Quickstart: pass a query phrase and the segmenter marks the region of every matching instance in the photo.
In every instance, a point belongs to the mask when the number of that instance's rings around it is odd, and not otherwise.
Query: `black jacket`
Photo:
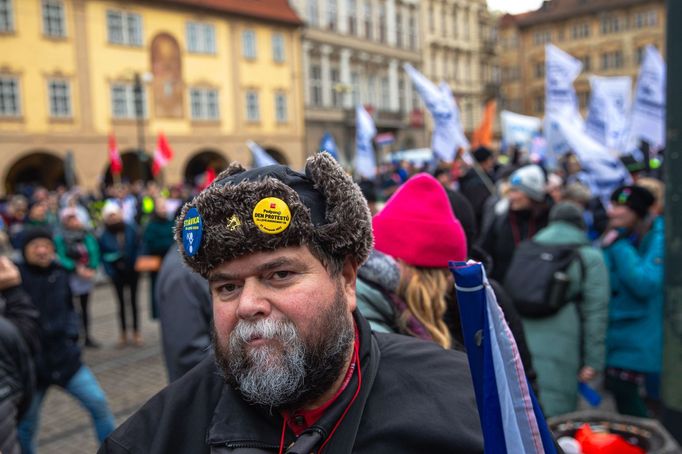
[[[482,453],[483,447],[480,426],[467,360],[463,353],[443,349],[435,344],[401,335],[372,333],[367,322],[356,312],[356,322],[360,332],[360,358],[362,381],[359,393],[324,449],[324,453],[395,453],[402,452],[425,453]],[[191,371],[155,396],[111,435],[100,449],[99,453],[240,453],[277,452],[284,420],[276,410],[246,403],[219,375],[212,354]],[[323,439],[329,434],[350,402],[358,384],[357,372],[346,389],[315,425],[303,432]],[[289,446],[294,440],[294,436],[287,428],[284,446]],[[318,449],[319,443],[314,449],[306,448],[305,453]]]
[[[38,388],[44,388],[52,384],[65,386],[81,366],[81,350],[78,344],[79,326],[79,319],[73,307],[68,272],[54,261],[48,268],[42,268],[23,263],[18,265],[22,280],[22,287],[30,296],[40,315],[40,344],[41,350],[35,358]]]

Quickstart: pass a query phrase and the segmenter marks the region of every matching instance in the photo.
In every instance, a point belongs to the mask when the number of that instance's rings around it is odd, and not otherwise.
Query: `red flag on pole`
[[[159,133],[158,136],[156,150],[155,148],[153,159],[152,172],[154,176],[157,176],[160,171],[164,167],[169,163],[173,156],[173,152],[168,143],[167,139],[163,133]]]
[[[108,153],[110,164],[110,170],[112,175],[118,175],[122,172],[123,166],[122,160],[118,150],[115,137],[113,133],[110,133],[108,140]]]

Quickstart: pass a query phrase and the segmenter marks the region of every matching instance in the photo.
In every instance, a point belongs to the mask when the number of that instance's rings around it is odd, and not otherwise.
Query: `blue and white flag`
[[[527,150],[531,149],[533,138],[540,133],[542,125],[542,120],[536,117],[523,115],[504,110],[500,113],[501,121],[502,135],[504,143],[510,146],[518,146]]]
[[[618,150],[621,155],[627,146],[628,134],[628,118],[631,107],[631,91],[632,85],[630,77],[612,77],[590,76],[591,93],[588,114],[585,124],[585,132],[600,143],[613,150]]]
[[[358,105],[356,108],[356,143],[355,170],[358,175],[365,178],[371,179],[376,176],[376,158],[372,144],[372,140],[377,132],[373,119],[363,106]]]
[[[666,104],[666,65],[657,49],[650,45],[645,48],[643,60],[637,81],[631,119],[631,133],[635,140],[641,139],[656,147],[664,147],[666,143],[665,138]]]
[[[455,131],[455,153],[458,148],[470,149],[470,142],[465,136],[462,124],[460,111],[450,87],[445,81],[441,81],[439,85],[439,90],[445,95],[453,114],[451,118],[449,128],[453,128]]]
[[[459,113],[456,107],[456,103],[448,87],[446,93],[442,83],[440,88],[409,64],[405,63],[403,67],[410,77],[414,87],[420,95],[433,118],[434,124],[432,135],[431,147],[437,157],[446,162],[452,162],[455,157],[456,149],[460,146],[461,138],[458,130],[462,128],[459,124]]]
[[[339,157],[337,145],[333,137],[330,132],[325,132],[321,140],[319,147],[319,152],[325,151],[331,155],[336,161],[339,161]]]
[[[278,164],[278,162],[271,156],[261,147],[256,143],[250,140],[246,141],[247,146],[252,154],[252,164],[253,168],[257,168],[272,165]]]
[[[578,101],[573,83],[582,70],[582,62],[552,44],[547,44],[545,48],[545,75],[546,79],[545,90],[545,114],[544,131],[548,149],[551,156],[558,156],[568,151],[562,138],[556,135],[557,127],[552,122],[553,117],[568,119],[578,127],[583,128],[583,121],[580,115]]]
[[[608,150],[605,146],[599,143],[569,120],[554,116],[553,122],[557,127],[560,135],[570,150],[574,152],[582,168],[577,177],[590,188],[593,196],[600,197],[606,205],[613,191],[622,184],[628,184],[632,181],[629,173],[619,158]]]
[[[463,336],[470,367],[484,441],[484,453],[489,454],[556,454],[553,440],[540,407],[528,382],[514,337],[507,324],[481,264],[474,262],[462,263],[450,262],[450,269],[454,277]]]

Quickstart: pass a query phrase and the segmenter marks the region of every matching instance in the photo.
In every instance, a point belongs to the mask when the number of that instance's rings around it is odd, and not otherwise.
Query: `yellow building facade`
[[[644,49],[648,45],[654,45],[665,57],[665,2],[661,0],[594,0],[587,2],[572,0],[545,0],[540,9],[524,14],[502,16],[498,25],[498,50],[501,78],[501,88],[500,93],[502,108],[527,115],[544,116],[545,90],[545,44],[552,43],[582,61],[583,70],[574,83],[580,103],[581,111],[585,116],[590,92],[589,75],[614,76],[630,76],[635,85]]]
[[[88,189],[94,189],[104,180],[109,181],[107,143],[109,133],[115,136],[124,162],[123,179],[147,178],[158,133],[164,133],[175,155],[164,171],[165,183],[192,182],[210,166],[219,171],[234,159],[248,166],[252,160],[245,141],[254,140],[279,161],[301,168],[305,159],[301,67],[300,20],[284,0],[265,0],[259,9],[239,0],[216,2],[180,1],[26,0],[5,0],[0,3],[0,165],[1,191],[12,192],[22,184],[42,184],[52,188],[65,181],[65,163],[72,162],[76,183]]]

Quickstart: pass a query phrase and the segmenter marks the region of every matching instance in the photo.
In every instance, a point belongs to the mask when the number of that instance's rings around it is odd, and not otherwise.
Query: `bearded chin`
[[[314,401],[324,394],[341,374],[354,340],[354,328],[345,311],[345,302],[339,288],[335,297],[334,305],[323,314],[307,339],[303,339],[292,322],[266,319],[249,322],[241,319],[230,334],[227,345],[221,345],[213,329],[213,343],[217,363],[227,383],[239,391],[247,402],[271,407],[287,409],[298,409]],[[266,341],[252,347],[247,343],[254,335]]]

